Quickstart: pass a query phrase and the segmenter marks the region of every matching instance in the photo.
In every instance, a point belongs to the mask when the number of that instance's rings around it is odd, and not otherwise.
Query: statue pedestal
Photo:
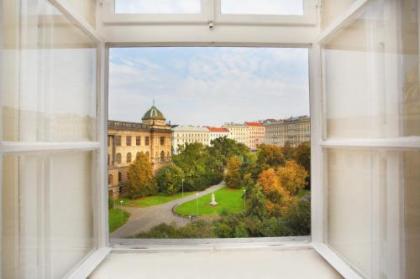
[[[211,206],[215,206],[219,204],[216,202],[214,193],[212,193],[212,199],[210,203]]]

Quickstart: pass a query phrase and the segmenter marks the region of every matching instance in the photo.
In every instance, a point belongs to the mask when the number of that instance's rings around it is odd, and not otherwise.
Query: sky
[[[296,14],[300,15],[303,14],[303,0],[221,0],[221,7],[222,13],[231,14],[241,13],[244,14]],[[115,7],[117,13],[158,13],[162,14],[175,13],[184,13],[189,14],[200,13],[201,9],[200,4],[202,0],[116,0]]]
[[[227,122],[255,121],[270,118],[280,119],[292,116],[309,115],[308,49],[267,48],[239,48],[203,47],[156,47],[154,48],[112,48],[110,54],[109,119],[114,120],[140,122],[142,116],[155,100],[156,105],[171,123],[180,125],[219,126]]]

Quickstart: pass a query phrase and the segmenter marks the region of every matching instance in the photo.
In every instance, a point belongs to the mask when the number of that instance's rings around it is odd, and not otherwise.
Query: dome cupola
[[[165,121],[166,120],[164,116],[161,111],[160,112],[154,104],[143,116],[142,119],[143,121],[148,120],[161,120]]]

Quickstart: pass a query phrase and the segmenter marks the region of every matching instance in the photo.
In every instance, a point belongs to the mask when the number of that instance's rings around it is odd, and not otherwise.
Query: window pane
[[[420,152],[394,152],[330,150],[328,156],[328,243],[335,251],[363,274],[367,278],[376,278],[381,274],[381,278],[417,278],[420,273],[418,262],[420,255],[420,175],[418,171],[420,167]],[[395,251],[401,251],[400,255]]]
[[[304,15],[303,0],[292,0],[294,1],[286,0],[221,0],[221,10],[222,14],[246,14],[269,15]]]
[[[59,11],[46,1],[35,1],[21,0],[21,13],[17,12],[20,1],[6,0],[7,4],[14,8],[4,10],[4,24],[1,28],[5,35],[0,53],[2,62],[0,74],[2,137],[5,141],[87,141],[95,139],[96,104],[96,46],[87,35],[77,29],[61,15]],[[16,13],[9,12],[16,8]]]
[[[391,6],[390,1],[372,1],[354,22],[330,40],[325,46],[323,52],[325,80],[325,86],[327,101],[327,129],[328,137],[347,138],[370,138],[416,136],[420,136],[420,101],[419,80],[418,33],[417,14],[412,11],[415,0],[405,0],[401,2],[402,8],[401,25],[394,21],[395,17],[399,17],[399,12]],[[394,13],[394,16],[386,16],[384,12]]]
[[[201,12],[201,0],[140,0],[115,0],[115,13],[120,14],[197,14]]]
[[[61,278],[90,252],[94,249],[92,192],[94,180],[93,178],[94,168],[92,168],[94,154],[90,152],[81,152],[77,153],[65,153],[48,156],[26,155],[6,155],[3,162],[2,203],[2,278]]]

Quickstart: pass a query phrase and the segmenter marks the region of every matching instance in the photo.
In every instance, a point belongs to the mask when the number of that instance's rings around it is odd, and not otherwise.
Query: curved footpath
[[[183,198],[174,200],[163,204],[144,208],[128,207],[124,207],[122,208],[131,214],[127,222],[122,226],[111,234],[111,238],[126,238],[131,237],[139,233],[148,231],[153,227],[162,223],[170,224],[174,223],[178,226],[183,226],[190,222],[188,219],[175,215],[172,211],[173,208],[180,204],[196,199],[197,195],[193,194]],[[224,187],[223,181],[222,183],[212,186],[201,192],[199,192],[198,197],[214,192]]]

